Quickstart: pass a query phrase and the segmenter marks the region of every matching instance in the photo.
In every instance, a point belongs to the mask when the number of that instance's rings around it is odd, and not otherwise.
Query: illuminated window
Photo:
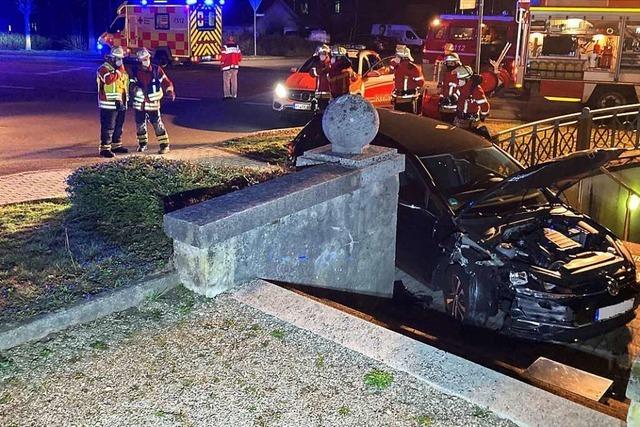
[[[307,15],[309,14],[309,10],[308,3],[309,2],[305,1],[301,3],[300,8],[301,13]]]
[[[334,3],[334,10],[336,14],[340,14],[341,12],[341,0],[336,0]]]

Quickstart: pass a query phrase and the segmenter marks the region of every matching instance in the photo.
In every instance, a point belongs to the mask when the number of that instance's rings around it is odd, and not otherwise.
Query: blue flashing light
[[[197,3],[197,0],[186,0],[186,4],[189,5],[193,5]]]
[[[99,52],[100,51],[102,50],[104,46],[103,45],[99,40],[96,44],[96,48]]]
[[[213,5],[213,0],[205,0],[204,3],[205,5],[209,6]]]
[[[141,0],[141,4],[144,6],[146,6],[148,4],[148,0]]]
[[[225,0],[219,0],[219,3],[221,6],[225,4]]]

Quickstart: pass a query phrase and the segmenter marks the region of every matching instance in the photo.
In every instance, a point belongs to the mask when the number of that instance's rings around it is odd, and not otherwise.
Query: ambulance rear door
[[[192,59],[201,60],[212,60],[217,58],[220,54],[222,46],[222,9],[219,4],[209,5],[198,3],[190,6],[188,42]]]

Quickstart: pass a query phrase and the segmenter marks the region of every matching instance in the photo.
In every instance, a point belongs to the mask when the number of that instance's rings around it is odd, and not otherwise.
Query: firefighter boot
[[[160,144],[160,148],[158,152],[158,154],[166,154],[170,151],[169,146],[169,144]]]
[[[100,156],[106,158],[111,158],[116,157],[110,149],[101,149],[99,153]]]
[[[124,154],[128,153],[128,149],[125,147],[123,147],[121,143],[116,143],[112,144],[111,152],[113,153]]]

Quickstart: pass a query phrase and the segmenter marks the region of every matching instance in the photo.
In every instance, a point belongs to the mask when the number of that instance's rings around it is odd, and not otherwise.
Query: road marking
[[[78,90],[70,90],[69,92],[75,93],[88,94],[96,94],[96,91]]]
[[[92,69],[89,67],[75,67],[73,68],[64,69],[60,70],[52,71],[37,73],[37,75],[43,75],[41,76],[56,74],[69,72],[83,70]]]
[[[272,106],[272,103],[256,102],[244,102],[242,103],[248,105],[265,106]]]
[[[9,89],[18,89],[29,90],[33,90],[36,88],[34,87],[19,86],[7,85],[0,85],[0,88]]]
[[[195,101],[199,101],[203,100],[201,98],[183,97],[176,97],[176,100],[180,100]]]

